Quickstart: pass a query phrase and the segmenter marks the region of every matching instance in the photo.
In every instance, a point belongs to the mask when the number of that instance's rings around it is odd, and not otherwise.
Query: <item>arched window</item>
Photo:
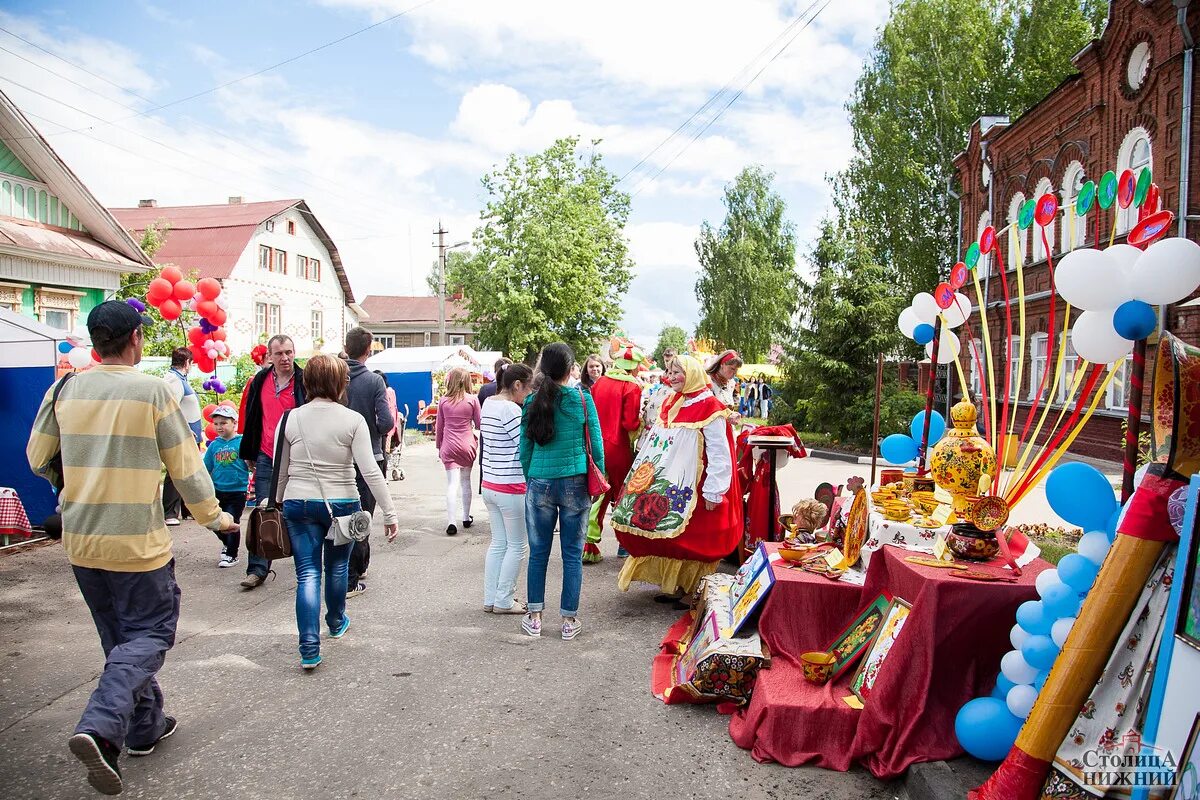
[[[1041,261],[1046,259],[1048,255],[1046,245],[1048,244],[1052,253],[1055,241],[1056,223],[1052,221],[1050,225],[1046,226],[1045,233],[1046,237],[1044,245],[1041,227],[1035,223],[1031,227],[1033,243],[1032,261]],[[1038,182],[1033,195],[1034,201],[1039,200],[1043,195],[1052,192],[1052,186],[1049,178],[1044,178]]]
[[[974,242],[978,242],[983,230],[991,224],[990,214],[986,211],[984,211],[979,215]],[[995,272],[994,261],[992,255],[980,255],[981,264],[980,269],[990,269],[990,272],[980,272],[981,277]]]
[[[1084,168],[1080,162],[1072,161],[1068,166],[1062,179],[1061,204],[1063,215],[1063,227],[1061,233],[1061,252],[1068,252],[1084,244],[1086,237],[1086,215],[1075,213],[1074,203],[1085,180]]]
[[[1009,226],[1009,234],[1007,238],[1007,259],[1008,269],[1016,269],[1018,253],[1020,253],[1023,259],[1026,252],[1026,231],[1019,230],[1018,221],[1021,207],[1025,201],[1025,197],[1022,192],[1018,192],[1012,198],[1009,205],[1007,220]]]
[[[1118,152],[1118,177],[1127,169],[1133,170],[1136,178],[1144,168],[1150,168],[1152,163],[1151,141],[1148,133],[1144,128],[1136,127],[1127,134]],[[1126,233],[1137,223],[1137,209],[1131,204],[1130,208],[1118,210],[1118,218],[1117,229],[1118,233]]]

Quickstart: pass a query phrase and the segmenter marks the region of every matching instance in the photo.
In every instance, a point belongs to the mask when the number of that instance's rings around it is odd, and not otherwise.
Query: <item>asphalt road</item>
[[[649,668],[662,636],[677,612],[654,602],[650,586],[618,592],[615,541],[605,533],[605,562],[585,567],[580,638],[568,643],[557,638],[557,614],[546,614],[547,634],[535,641],[519,634],[519,617],[482,613],[482,569],[488,538],[487,510],[476,496],[475,526],[454,538],[444,536],[444,476],[431,445],[422,442],[405,451],[407,480],[391,484],[401,511],[401,536],[390,545],[375,533],[367,593],[348,601],[352,625],[345,639],[323,643],[324,664],[312,674],[299,670],[294,611],[295,576],[291,561],[279,564],[278,577],[253,593],[238,590],[244,567],[217,569],[219,545],[214,535],[189,523],[177,529],[175,551],[183,601],[177,642],[159,676],[170,712],[180,720],[179,732],[145,759],[122,758],[127,798],[656,798],[893,798],[896,790],[863,772],[840,773],[757,763],[729,739],[726,720],[711,707],[664,706],[649,693]],[[13,798],[97,798],[65,745],[103,664],[98,638],[60,547],[56,544],[0,557],[0,797]],[[556,547],[548,580],[547,606],[555,610],[561,577]]]

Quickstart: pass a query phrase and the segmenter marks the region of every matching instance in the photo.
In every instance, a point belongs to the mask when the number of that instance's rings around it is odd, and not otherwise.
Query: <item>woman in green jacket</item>
[[[560,546],[563,563],[563,583],[560,601],[563,640],[575,639],[581,629],[578,614],[582,577],[582,557],[587,517],[593,499],[588,494],[587,463],[584,436],[589,436],[593,459],[600,470],[604,469],[602,437],[596,410],[588,390],[568,387],[575,356],[569,345],[560,342],[546,346],[540,354],[538,389],[525,401],[521,428],[520,457],[527,484],[526,517],[530,549],[527,576],[527,613],[522,619],[522,630],[531,637],[540,637],[546,575],[556,522],[560,530]]]

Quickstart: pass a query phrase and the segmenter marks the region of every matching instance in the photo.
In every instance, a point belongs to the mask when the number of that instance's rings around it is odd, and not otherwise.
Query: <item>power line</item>
[[[631,196],[636,196],[655,181],[667,169],[719,119],[740,97],[749,86],[776,60],[785,52],[795,40],[820,14],[833,0],[826,0],[818,10],[809,17],[799,29],[795,31],[783,46],[739,89],[719,111],[702,127],[689,140],[670,160],[639,185]]]
[[[717,92],[710,96],[706,102],[695,111],[682,123],[624,174],[619,178],[618,183],[624,181],[685,128],[697,117],[713,104],[734,85],[736,80],[744,73],[748,71],[756,62],[777,45],[804,17],[820,0],[814,0],[811,4],[803,11],[773,39],[723,85]]]
[[[268,66],[190,95],[145,109],[129,116],[111,120],[103,120],[102,124],[111,124],[136,118],[204,96],[257,76],[264,74],[346,41],[378,27],[383,26],[433,3],[438,0],[424,0],[418,4],[365,27],[361,28],[330,41]],[[58,134],[82,132],[97,126],[88,126],[76,130],[62,131]],[[5,28],[0,28],[6,33],[25,40]]]

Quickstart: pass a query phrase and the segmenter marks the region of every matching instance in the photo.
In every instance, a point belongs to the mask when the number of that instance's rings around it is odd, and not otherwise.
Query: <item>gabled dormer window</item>
[[[268,219],[264,224],[265,230],[268,232],[273,232],[274,230],[275,224],[273,219]]]
[[[295,222],[292,220],[287,220],[287,233],[290,235],[295,235]]]

